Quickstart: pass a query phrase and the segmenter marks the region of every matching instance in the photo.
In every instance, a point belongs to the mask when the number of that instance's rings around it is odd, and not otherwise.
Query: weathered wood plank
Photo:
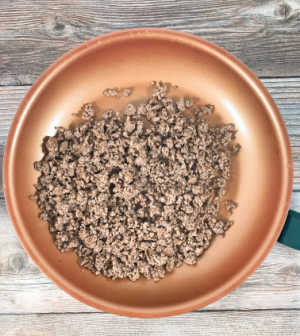
[[[0,8],[0,85],[31,84],[47,66],[68,50],[93,37],[106,33],[126,28],[141,27],[160,27],[186,31],[203,37],[216,43],[236,55],[259,75],[264,76],[280,76],[299,75],[300,63],[300,32],[299,28],[300,14],[300,3],[296,0],[251,0],[247,1],[229,0],[180,0],[176,1],[170,0],[161,1],[157,0],[142,1],[130,0],[121,1],[116,0],[108,1],[87,0],[67,1],[50,0],[29,2],[22,0],[1,0]]]
[[[143,319],[129,318],[96,313],[86,314],[64,314],[16,315],[0,316],[0,322],[2,335],[8,336],[43,335],[51,336],[62,335],[108,335],[132,336],[139,335],[155,336],[196,335],[206,336],[225,335],[241,335],[254,336],[258,335],[273,336],[294,336],[299,335],[300,321],[300,311],[294,310],[290,311],[262,311],[240,312],[229,311],[227,312],[203,312],[191,313],[179,316],[171,317],[160,319]]]
[[[261,79],[264,83],[277,103],[287,127],[290,138],[292,148],[294,165],[295,170],[294,177],[294,188],[300,190],[300,77],[294,78]],[[22,99],[28,90],[28,86],[5,86],[0,88],[0,161],[1,159],[1,147],[5,142],[11,122]]]
[[[79,302],[66,294],[40,272],[30,259],[18,240],[10,223],[3,199],[0,203],[0,289],[0,313],[15,313],[22,314],[30,312],[37,313],[92,312],[96,310]],[[205,308],[207,310],[242,310],[265,309],[300,309],[300,252],[277,243],[269,255],[257,270],[238,288],[222,299]],[[300,212],[300,192],[295,192],[292,199],[291,207]]]

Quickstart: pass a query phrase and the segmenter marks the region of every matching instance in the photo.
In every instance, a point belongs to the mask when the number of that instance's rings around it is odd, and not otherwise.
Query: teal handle
[[[300,250],[300,213],[297,212],[292,210],[289,210],[287,218],[283,229],[278,239],[279,242],[290,247]]]

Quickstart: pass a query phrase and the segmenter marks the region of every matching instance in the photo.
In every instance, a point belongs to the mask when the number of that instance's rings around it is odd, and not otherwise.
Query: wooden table
[[[136,27],[165,27],[194,33],[218,44],[234,54],[244,62],[261,78],[278,105],[287,126],[290,137],[295,168],[294,189],[291,208],[300,211],[300,0],[125,0],[31,0],[0,0],[0,145],[1,161],[9,127],[18,106],[26,92],[41,72],[66,51],[97,35],[125,28]],[[16,236],[8,216],[1,184],[0,212],[0,334],[24,336],[57,335],[245,335],[300,335],[300,252],[277,244],[263,263],[242,285],[224,298],[201,310],[184,315],[161,319],[131,319],[100,312],[77,301],[62,291],[39,271],[25,252]]]

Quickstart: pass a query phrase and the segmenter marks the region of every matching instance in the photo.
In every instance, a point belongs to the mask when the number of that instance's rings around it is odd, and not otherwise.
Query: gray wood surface
[[[96,313],[84,314],[44,314],[40,315],[36,314],[0,317],[1,332],[3,336],[31,336],[90,335],[94,336],[99,335],[113,336],[117,335],[124,336],[168,336],[195,335],[208,336],[225,335],[236,336],[240,335],[251,336],[259,336],[263,335],[274,336],[294,336],[299,335],[300,321],[300,311],[296,310],[289,311],[263,311],[241,312],[228,311],[226,312],[197,312],[186,314],[182,316],[170,317],[162,319],[130,319],[122,317]]]
[[[300,211],[300,0],[139,0],[0,0],[0,164],[3,159],[3,152],[9,127],[19,104],[33,82],[43,70],[65,52],[78,44],[100,34],[132,27],[159,27],[176,29],[193,33],[213,41],[239,57],[261,78],[276,102],[287,127],[290,138],[295,171],[291,208]],[[276,243],[269,255],[260,266],[241,286],[225,297],[202,310],[179,316],[153,320],[124,318],[101,312],[79,302],[63,292],[39,271],[25,252],[15,234],[6,209],[1,178],[0,187],[0,336],[83,335],[207,335],[300,335],[300,252]]]
[[[220,45],[237,56],[249,66],[260,76],[275,76],[300,75],[300,0],[164,0],[122,0],[32,0],[0,0],[0,84],[4,85],[29,84],[51,63],[66,51],[86,40],[104,33],[126,28],[139,27],[161,27],[181,30],[199,35]]]

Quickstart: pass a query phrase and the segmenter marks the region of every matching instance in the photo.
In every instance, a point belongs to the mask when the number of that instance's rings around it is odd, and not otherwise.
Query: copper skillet
[[[226,51],[200,38],[180,32],[156,29],[132,29],[98,37],[81,45],[63,56],[45,71],[32,87],[21,104],[10,129],[5,152],[4,167],[4,188],[8,209],[17,234],[34,262],[61,288],[79,300],[99,309],[128,316],[157,317],[184,313],[207,305],[227,294],[246,279],[264,259],[285,227],[280,240],[300,249],[300,238],[297,242],[289,240],[300,226],[294,220],[299,215],[291,211],[285,226],[292,189],[292,161],[287,133],[277,108],[264,86],[247,67]],[[112,105],[112,101],[105,100],[101,95],[102,89],[113,86],[124,87],[132,86],[136,87],[133,100],[145,95],[147,83],[154,79],[176,83],[184,93],[200,97],[203,102],[215,103],[218,117],[224,122],[234,122],[239,130],[238,139],[243,149],[240,153],[234,168],[230,197],[238,201],[239,207],[234,216],[235,225],[228,231],[225,238],[218,238],[196,266],[184,266],[157,283],[141,279],[134,283],[126,280],[114,281],[95,276],[79,267],[73,253],[60,254],[54,246],[46,225],[38,219],[38,208],[27,197],[31,194],[37,176],[33,169],[33,162],[41,158],[41,141],[43,137],[54,133],[54,126],[68,126],[75,118],[72,114],[85,102],[96,101],[104,108]],[[116,100],[113,107],[119,108],[127,102]]]

